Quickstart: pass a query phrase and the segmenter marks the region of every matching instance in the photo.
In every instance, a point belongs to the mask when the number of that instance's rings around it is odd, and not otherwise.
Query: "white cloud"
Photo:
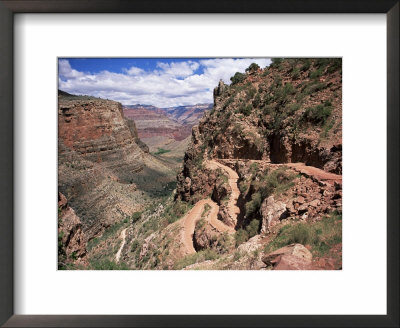
[[[166,74],[177,77],[186,77],[192,75],[199,67],[199,63],[191,61],[186,61],[188,62],[175,62],[167,63],[159,62],[157,63],[157,67],[161,68],[163,70],[159,73],[161,74]]]
[[[132,67],[128,69],[124,69],[124,73],[125,72],[129,75],[140,75],[146,72],[142,69],[137,67],[132,66]]]
[[[70,64],[69,64],[68,60],[59,60],[59,76],[63,78],[74,78],[78,77],[83,76],[83,73],[77,71],[71,68]]]
[[[149,104],[161,107],[165,107],[213,102],[213,89],[221,79],[229,85],[231,76],[238,72],[244,72],[249,65],[254,62],[263,67],[270,64],[270,59],[264,58],[250,58],[240,59],[223,58],[219,59],[209,59],[196,62],[191,60],[180,62],[165,63],[161,62],[157,63],[157,70],[147,71],[137,67],[126,68],[122,73],[117,73],[106,71],[99,72],[94,74],[81,72],[72,69],[68,60],[59,60],[59,89],[75,94],[84,94],[118,101],[124,104]],[[202,68],[203,74],[194,74],[198,68]]]

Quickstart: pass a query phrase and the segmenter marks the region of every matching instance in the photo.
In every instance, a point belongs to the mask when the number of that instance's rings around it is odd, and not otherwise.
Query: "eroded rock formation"
[[[58,145],[58,179],[59,189],[67,198],[82,222],[82,227],[89,240],[98,235],[107,227],[129,215],[138,209],[138,195],[134,181],[135,176],[143,169],[144,151],[137,145],[138,139],[134,124],[130,124],[123,116],[121,103],[90,97],[66,95],[60,93],[58,107],[58,128],[59,132]]]
[[[86,256],[87,252],[86,247],[86,238],[84,233],[83,233],[81,221],[73,209],[69,206],[66,197],[60,193],[58,195],[58,206],[59,212],[58,216],[59,222],[58,228],[59,250],[59,265],[61,268],[70,263],[77,263],[86,265],[87,261]]]

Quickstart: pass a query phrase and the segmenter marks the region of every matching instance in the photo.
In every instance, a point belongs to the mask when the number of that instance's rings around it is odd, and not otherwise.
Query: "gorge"
[[[214,103],[161,108],[150,105],[122,105],[118,102],[87,96],[76,96],[59,90],[58,107],[59,139],[58,143],[59,225],[59,269],[122,269],[185,270],[196,269],[219,270],[324,270],[342,269],[342,84],[341,59],[333,58],[307,59],[277,59],[264,69],[252,63],[244,73],[236,72],[229,85],[220,80],[213,92]]]

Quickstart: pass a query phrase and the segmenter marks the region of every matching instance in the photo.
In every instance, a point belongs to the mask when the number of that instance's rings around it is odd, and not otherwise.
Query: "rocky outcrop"
[[[215,90],[213,91],[214,99],[219,96],[221,96],[228,87],[228,86],[224,84],[223,80],[220,80],[217,87],[213,89]]]
[[[198,251],[209,248],[216,248],[218,243],[218,238],[221,234],[207,222],[201,222],[201,224],[197,224],[193,235],[193,242],[195,250]]]
[[[186,162],[191,164],[186,166],[186,171],[181,173],[177,175],[177,192],[176,197],[184,201],[194,203],[200,199],[208,197],[212,194],[217,183],[218,175],[218,171],[206,169],[200,170],[197,169],[197,165],[202,165],[201,163],[197,163],[192,161],[188,158]],[[187,152],[184,157],[188,156]]]
[[[87,252],[86,247],[86,237],[82,230],[82,225],[80,220],[73,209],[69,206],[66,197],[60,193],[58,195],[59,223],[58,227],[59,245],[59,266],[62,267],[69,263],[74,263],[87,264],[86,256]]]
[[[260,211],[262,216],[261,233],[265,233],[268,232],[271,226],[288,216],[286,204],[281,201],[275,201],[274,197],[275,196],[271,195],[263,201]]]
[[[180,184],[185,182],[188,177],[191,181],[194,175],[201,175],[202,167],[192,163],[201,163],[205,158],[224,159],[264,160],[279,164],[300,162],[333,173],[342,174],[342,125],[341,64],[340,59],[285,59],[264,69],[259,69],[242,74],[240,79],[229,85],[220,82],[214,90],[214,106],[212,110],[205,113],[198,126],[192,129],[192,141],[186,154],[182,175],[178,180],[178,195],[181,190],[186,195],[181,199],[188,199],[196,193],[188,194]],[[204,188],[191,182],[191,190]],[[198,181],[202,184],[209,184],[208,179]]]
[[[134,124],[130,123],[123,117],[121,104],[113,101],[90,97],[65,95],[61,94],[58,100],[58,128],[59,132],[58,145],[58,183],[59,189],[66,197],[82,223],[82,228],[88,240],[100,234],[106,228],[136,211],[140,208],[136,187],[133,182],[136,176],[144,167],[144,152],[137,144],[138,137]]]
[[[141,148],[143,152],[148,153],[149,153],[149,148],[139,137],[135,122],[133,120],[129,119],[127,119],[127,123],[136,144]]]
[[[292,244],[281,248],[262,257],[262,261],[268,266],[272,266],[274,270],[308,270],[313,269],[312,264],[312,255],[307,248],[300,244]]]
[[[326,172],[322,170],[305,166],[300,166],[293,164],[284,165],[278,164],[272,164],[268,162],[258,162],[254,163],[242,161],[238,161],[234,166],[238,166],[238,171],[241,177],[240,183],[243,187],[241,197],[243,206],[252,199],[253,195],[263,191],[270,193],[263,199],[261,198],[261,205],[258,212],[256,211],[252,218],[256,218],[261,220],[261,233],[269,233],[274,226],[285,219],[290,219],[312,221],[320,220],[324,216],[335,210],[340,212],[342,208],[342,191],[341,176]],[[280,192],[274,193],[274,189],[266,186],[268,185],[280,188],[284,188],[285,192]],[[233,167],[233,161],[229,164]],[[248,219],[245,223],[249,223]],[[257,168],[253,165],[256,164]]]
[[[319,139],[311,140],[307,138],[302,138],[294,141],[289,139],[288,135],[283,132],[272,135],[269,140],[270,142],[270,158],[272,163],[293,163],[300,162],[315,167],[323,169],[328,172],[339,174],[342,174],[342,167],[341,163],[342,157],[342,147],[341,143],[332,145],[328,148],[319,146]]]
[[[229,210],[228,205],[229,204],[225,203],[221,205],[220,205],[218,213],[218,219],[228,226],[235,227],[236,223],[236,218],[232,218],[232,217]]]
[[[115,175],[121,180],[128,182],[131,176],[143,168],[142,159],[142,152],[135,142],[136,137],[132,132],[123,116],[121,104],[114,101],[104,100],[92,98],[82,100],[78,97],[59,97],[58,110],[58,125],[59,141],[63,143],[67,149],[72,150],[81,155],[87,160],[101,164],[104,168],[112,170]]]

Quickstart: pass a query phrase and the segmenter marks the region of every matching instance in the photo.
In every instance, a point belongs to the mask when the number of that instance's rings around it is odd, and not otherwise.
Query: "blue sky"
[[[166,107],[204,103],[213,103],[213,89],[221,78],[226,84],[230,84],[230,79],[237,71],[242,72],[254,61],[262,67],[268,66],[271,61],[267,58],[59,58],[59,89],[75,94],[83,94],[120,101],[124,104],[134,104],[138,103],[154,105],[160,107]]]

